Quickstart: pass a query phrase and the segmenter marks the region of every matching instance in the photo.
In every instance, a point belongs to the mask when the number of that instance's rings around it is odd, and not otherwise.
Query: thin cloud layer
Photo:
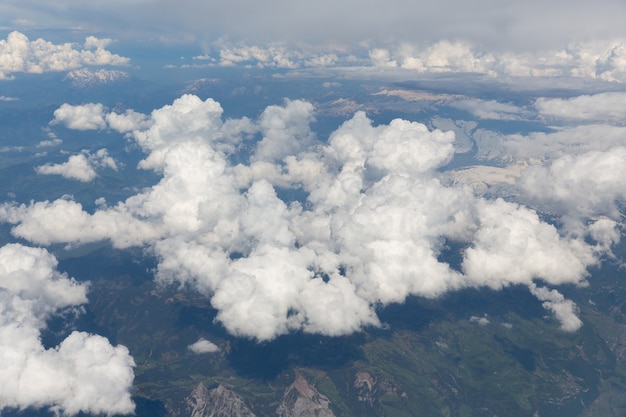
[[[256,40],[264,43],[286,41],[305,43],[342,43],[378,39],[414,42],[435,42],[441,39],[465,39],[471,42],[488,45],[490,49],[512,49],[530,51],[546,47],[555,48],[576,40],[613,39],[623,34],[620,25],[625,12],[624,3],[618,0],[599,0],[593,3],[556,1],[548,3],[537,0],[523,2],[487,0],[472,4],[459,0],[448,0],[437,2],[397,0],[368,2],[367,7],[354,2],[308,1],[293,4],[272,0],[260,4],[249,0],[239,0],[218,4],[192,0],[183,0],[174,4],[165,0],[115,1],[104,3],[87,3],[75,0],[41,6],[32,0],[22,1],[8,0],[0,6],[1,25],[11,27],[26,21],[30,27],[56,29],[89,28],[97,32],[110,33],[113,38],[135,37],[140,39],[153,38],[172,43],[187,40],[207,41],[207,37],[249,41]]]
[[[115,247],[148,246],[159,260],[155,279],[162,285],[186,285],[209,297],[219,320],[231,334],[266,340],[294,330],[331,335],[349,334],[366,326],[380,326],[377,307],[404,301],[408,295],[435,297],[460,288],[487,286],[497,290],[512,285],[526,285],[569,332],[578,328],[574,306],[534,288],[537,279],[547,286],[584,285],[588,266],[597,264],[615,236],[606,223],[578,234],[566,234],[541,220],[533,210],[501,200],[486,200],[475,196],[468,188],[444,185],[438,172],[454,155],[454,133],[428,130],[423,124],[397,119],[386,125],[374,126],[364,113],[357,113],[331,134],[327,142],[319,142],[310,128],[315,109],[305,101],[286,101],[283,106],[269,106],[255,121],[246,118],[222,120],[222,108],[215,100],[186,95],[146,116],[132,111],[120,116],[93,105],[83,108],[108,123],[106,128],[120,131],[136,141],[147,155],[139,166],[162,174],[160,183],[112,207],[102,206],[91,215],[72,199],[0,205],[0,220],[14,224],[12,234],[38,244],[79,243],[110,240]],[[445,247],[452,241],[466,246],[460,269],[455,269],[445,257]],[[299,199],[280,197],[285,190],[301,194]],[[96,122],[91,128],[104,128]]]
[[[591,95],[586,95],[578,96],[567,99],[541,98],[537,99],[534,104],[539,114],[550,119],[578,121],[603,121],[617,123],[622,123],[626,117],[626,93],[620,92],[610,92]]]
[[[472,100],[467,99],[454,101],[450,105],[461,110],[465,110],[474,116],[481,119],[504,120],[513,120],[520,119],[526,112],[518,106],[508,103],[502,103],[495,100]]]
[[[40,38],[31,42],[23,33],[15,31],[9,34],[6,40],[0,40],[0,79],[10,79],[14,73],[32,73],[37,74],[47,72],[67,71],[85,66],[125,65],[129,64],[129,59],[110,52],[106,48],[111,41],[107,39],[99,39],[92,36],[88,36],[82,49],[76,49],[76,45],[68,43],[62,44],[55,44]]]
[[[0,409],[48,408],[56,413],[75,415],[81,412],[99,414],[130,414],[135,410],[129,394],[132,387],[134,362],[125,346],[112,346],[105,337],[74,331],[56,347],[45,349],[40,338],[40,331],[45,328],[47,319],[68,309],[76,309],[87,301],[86,295],[87,287],[56,271],[57,260],[44,249],[26,247],[18,244],[10,244],[0,248],[0,364]]]

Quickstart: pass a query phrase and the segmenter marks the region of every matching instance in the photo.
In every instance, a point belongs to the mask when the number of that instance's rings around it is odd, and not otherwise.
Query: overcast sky
[[[348,0],[289,1],[281,0],[258,1],[250,0],[215,1],[183,0],[175,2],[160,0],[130,0],[92,1],[72,0],[45,2],[6,0],[0,4],[0,26],[7,30],[19,30],[26,33],[30,30],[79,30],[99,33],[117,39],[160,39],[172,42],[211,42],[217,38],[258,43],[273,42],[335,43],[369,41],[410,42],[424,41],[430,43],[443,39],[468,41],[490,49],[530,50],[561,47],[569,42],[624,38],[623,18],[626,14],[626,3],[620,0],[574,1],[555,0],[548,2],[543,1],[481,0],[474,1],[454,0],[433,1],[413,0],[362,1]]]

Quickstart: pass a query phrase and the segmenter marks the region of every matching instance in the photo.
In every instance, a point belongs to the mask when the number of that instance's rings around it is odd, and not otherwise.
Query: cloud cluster
[[[624,110],[620,100],[625,95],[619,91],[566,98],[538,98],[533,105],[540,117],[548,118],[557,125],[548,131],[523,134],[504,135],[493,132],[479,131],[473,133],[481,155],[487,159],[495,159],[509,164],[509,168],[516,171],[515,192],[521,201],[558,218],[562,224],[561,233],[580,236],[591,234],[598,245],[607,248],[620,240],[618,225],[622,223],[621,210],[626,199],[626,193],[622,180],[626,174],[626,150],[624,146],[626,130],[622,123]],[[464,106],[475,114],[482,104],[473,102]],[[531,110],[519,109],[520,115]]]
[[[7,203],[0,206],[0,220],[14,224],[12,234],[38,244],[84,243],[109,239],[115,247],[150,246],[158,260],[156,279],[161,285],[186,285],[209,297],[219,320],[231,334],[266,340],[294,330],[334,335],[345,334],[370,325],[380,325],[376,309],[390,303],[403,302],[408,295],[435,297],[456,289],[487,286],[496,290],[511,285],[526,285],[561,322],[564,330],[572,331],[581,324],[571,317],[576,308],[535,287],[537,280],[547,287],[567,284],[584,285],[588,266],[595,265],[615,234],[606,223],[580,234],[566,234],[541,220],[533,210],[501,200],[488,200],[476,197],[468,187],[444,185],[438,170],[454,157],[454,133],[428,129],[422,124],[399,119],[376,127],[364,113],[357,113],[332,133],[327,141],[319,141],[309,127],[314,118],[314,107],[305,101],[287,101],[281,106],[268,106],[257,119],[222,119],[222,107],[214,100],[185,95],[146,116],[130,111],[122,115],[109,112],[97,105],[82,107],[80,120],[102,120],[106,123],[78,123],[74,126],[117,130],[137,142],[146,155],[139,168],[156,170],[163,176],[159,183],[111,207],[103,206],[91,214],[70,198],[19,205]],[[451,241],[466,247],[460,265],[453,266],[445,253]]]
[[[67,162],[59,164],[47,164],[36,167],[36,173],[44,175],[60,175],[65,178],[85,182],[89,182],[97,177],[96,169],[107,168],[117,171],[118,167],[114,159],[109,156],[107,149],[101,149],[92,154],[85,150],[79,154],[70,156]]]
[[[345,47],[341,48],[331,45],[326,47],[302,46],[298,47],[288,46],[284,43],[273,43],[267,46],[253,45],[242,43],[230,45],[220,41],[215,47],[217,54],[210,52],[192,57],[196,64],[185,64],[181,67],[224,66],[222,67],[241,66],[249,68],[275,68],[288,69],[330,67],[344,64],[357,59],[352,55],[350,55]]]
[[[617,228],[617,222],[621,222],[621,214],[618,206],[626,200],[626,190],[623,184],[623,179],[626,172],[626,147],[616,147],[605,151],[591,151],[578,155],[567,155],[554,160],[545,165],[533,165],[524,172],[520,180],[520,184],[527,197],[544,210],[561,213],[562,219],[568,227],[577,232],[585,228],[586,219],[596,216],[605,216],[614,221],[613,228]],[[611,243],[612,239],[604,243]]]
[[[569,77],[601,80],[611,82],[624,82],[626,78],[626,49],[622,40],[571,43],[564,47],[551,50],[539,49],[535,52],[524,52],[487,50],[477,47],[466,41],[456,41],[440,40],[426,47],[408,43],[404,43],[394,48],[372,48],[369,53],[371,64],[376,67],[407,69],[421,73],[470,73],[481,74],[491,77]]]
[[[195,64],[186,64],[182,67],[213,66],[242,66],[246,67],[296,69],[332,68],[350,72],[362,71],[369,75],[398,73],[405,75],[413,72],[421,74],[471,74],[506,80],[515,80],[521,78],[591,80],[620,83],[626,81],[626,50],[623,37],[608,40],[564,43],[553,49],[536,48],[532,51],[519,51],[507,49],[493,49],[465,40],[452,41],[444,38],[429,43],[387,42],[377,40],[378,44],[373,42],[350,43],[339,45],[331,43],[322,45],[306,44],[270,43],[270,45],[238,43],[230,44],[222,40],[217,41],[207,53],[193,57]]]
[[[100,39],[90,36],[86,39],[83,48],[77,49],[75,45],[69,43],[61,44],[54,44],[41,38],[33,41],[29,40],[27,36],[22,33],[15,31],[9,34],[6,40],[0,40],[0,79],[10,79],[12,74],[22,72],[35,74],[54,71],[65,71],[85,66],[124,65],[128,64],[129,59],[110,52],[106,48],[111,41],[107,39]]]
[[[47,349],[41,344],[40,331],[45,328],[47,319],[68,309],[75,309],[87,302],[86,293],[87,287],[56,271],[57,260],[44,249],[30,248],[15,243],[0,247],[0,364],[0,409],[48,408],[66,415],[75,415],[81,412],[99,414],[130,414],[135,410],[129,394],[132,387],[134,362],[125,346],[112,346],[105,337],[74,331],[56,347]]]
[[[285,47],[277,47],[261,48],[257,46],[241,46],[232,48],[225,48],[220,51],[220,65],[225,66],[229,66],[241,63],[255,64],[260,67],[296,68],[297,64],[291,60]]]
[[[262,68],[302,69],[331,68],[336,71],[345,71],[349,74],[360,71],[369,76],[401,74],[405,76],[410,73],[444,75],[449,74],[472,74],[509,81],[525,78],[536,79],[593,80],[600,82],[613,82],[620,83],[626,81],[626,51],[624,38],[612,38],[608,40],[565,42],[553,48],[535,48],[531,51],[518,51],[513,49],[491,48],[470,41],[461,37],[454,41],[442,38],[430,42],[384,41],[337,44],[290,44],[286,42],[266,44],[229,43],[220,38],[207,53],[193,57],[195,64],[184,64],[183,67],[212,66],[238,66]]]

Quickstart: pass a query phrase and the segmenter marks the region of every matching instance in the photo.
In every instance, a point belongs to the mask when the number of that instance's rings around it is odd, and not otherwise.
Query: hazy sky
[[[161,39],[170,42],[209,42],[221,37],[236,41],[241,40],[258,43],[277,42],[335,43],[369,41],[414,42],[432,42],[444,39],[469,41],[493,49],[534,50],[538,48],[560,47],[569,42],[621,38],[624,34],[623,18],[626,14],[626,3],[619,0],[577,1],[520,1],[479,0],[470,2],[461,0],[427,1],[418,0],[356,1],[352,0],[336,1],[235,0],[226,2],[187,0],[174,2],[162,0],[128,0],[94,1],[70,0],[49,2],[6,0],[0,6],[0,26],[7,30],[79,30],[102,34],[117,39]]]

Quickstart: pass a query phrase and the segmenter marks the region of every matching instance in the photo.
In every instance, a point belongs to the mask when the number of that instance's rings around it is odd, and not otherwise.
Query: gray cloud
[[[145,38],[147,34],[173,41],[182,38],[202,38],[208,32],[212,38],[223,36],[236,39],[255,39],[263,41],[334,42],[392,38],[403,41],[436,41],[442,39],[464,39],[497,48],[506,47],[531,50],[551,46],[561,47],[575,39],[613,38],[621,36],[620,23],[626,11],[623,2],[616,0],[601,0],[596,3],[555,1],[548,3],[535,0],[524,2],[485,0],[469,3],[459,0],[436,2],[398,0],[369,2],[365,5],[355,1],[332,2],[327,0],[292,3],[274,0],[261,3],[245,0],[217,3],[186,0],[175,4],[162,0],[146,0],[87,3],[75,0],[61,3],[51,3],[43,7],[37,2],[9,0],[0,9],[3,26],[10,26],[19,21],[29,21],[31,26],[52,28],[87,27],[97,32],[112,33],[113,37],[136,36]]]

